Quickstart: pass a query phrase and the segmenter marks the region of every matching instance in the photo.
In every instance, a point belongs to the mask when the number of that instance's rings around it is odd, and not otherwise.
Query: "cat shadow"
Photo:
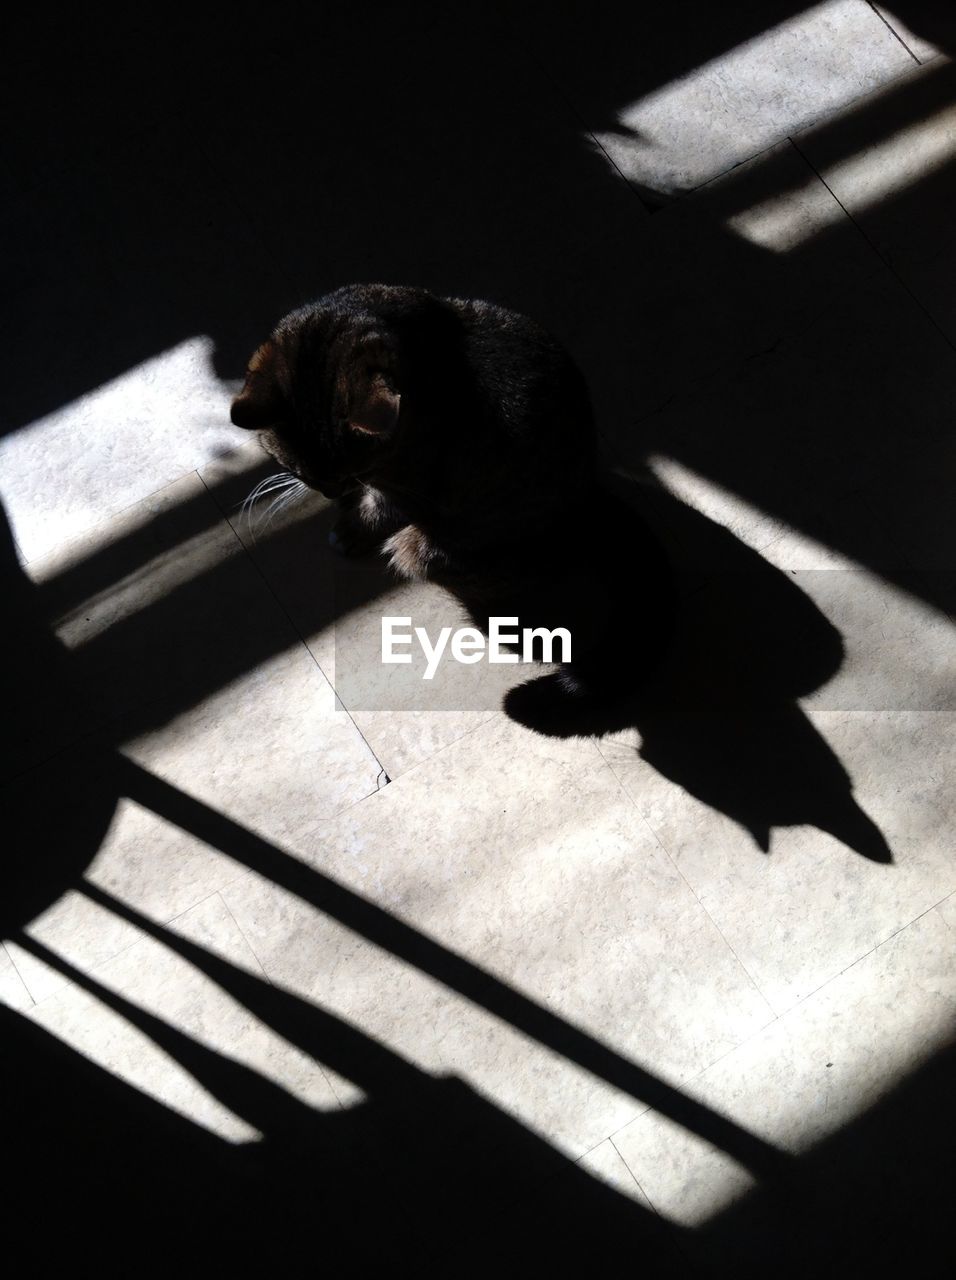
[[[619,601],[615,638],[604,647],[602,694],[569,694],[559,672],[541,676],[511,690],[503,702],[507,715],[533,731],[554,737],[640,735],[638,754],[652,768],[694,798],[738,823],[767,854],[774,828],[808,825],[828,834],[870,861],[892,863],[892,852],[882,832],[854,798],[851,776],[797,701],[825,685],[841,668],[844,652],[841,634],[794,581],[725,529],[655,485],[636,486],[619,477],[609,482],[615,500],[629,508],[635,540],[646,543],[648,527],[660,541],[671,565],[674,591],[670,600],[642,592],[642,563],[624,539],[600,568]]]

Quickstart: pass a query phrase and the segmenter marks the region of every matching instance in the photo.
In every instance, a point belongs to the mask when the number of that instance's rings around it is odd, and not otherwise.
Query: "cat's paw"
[[[428,577],[430,565],[442,559],[431,544],[426,536],[417,526],[409,524],[391,535],[382,545],[382,551],[387,557],[391,568],[399,576],[408,580],[423,580]]]
[[[339,517],[328,534],[328,544],[335,553],[343,557],[354,558],[373,555],[382,544],[382,535],[370,529],[350,513]]]

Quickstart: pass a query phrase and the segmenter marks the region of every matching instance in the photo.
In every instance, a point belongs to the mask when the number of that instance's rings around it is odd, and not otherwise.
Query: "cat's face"
[[[394,338],[372,319],[314,307],[287,317],[250,359],[242,392],[233,401],[230,418],[236,426],[257,431],[263,447],[283,468],[329,497],[339,497],[363,480],[370,481],[395,448],[400,423],[399,358]]]

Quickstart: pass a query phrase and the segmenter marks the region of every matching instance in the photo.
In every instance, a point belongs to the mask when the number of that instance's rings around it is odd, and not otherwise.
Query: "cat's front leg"
[[[407,524],[389,537],[382,546],[382,551],[387,557],[391,568],[399,577],[410,580],[423,580],[431,576],[431,571],[447,564],[446,558],[419,527],[413,524]]]

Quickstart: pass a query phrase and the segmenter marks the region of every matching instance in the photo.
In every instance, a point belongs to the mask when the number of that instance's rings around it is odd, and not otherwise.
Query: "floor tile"
[[[950,895],[935,909],[942,918],[951,928],[956,929],[956,900],[953,895]]]
[[[258,444],[252,442],[202,471],[203,478],[275,596],[391,779],[485,722],[499,708],[502,696],[518,679],[508,666],[464,666],[444,661],[431,681],[424,682],[425,660],[418,647],[412,667],[384,666],[381,661],[382,616],[409,616],[434,639],[444,626],[460,627],[464,621],[452,599],[433,585],[399,583],[382,562],[345,560],[331,551],[327,541],[336,505],[314,492],[271,515],[273,495],[269,493],[246,509],[242,501],[275,470],[275,463],[263,461]]]
[[[0,945],[0,1000],[14,1010],[25,1010],[33,1004],[33,1000],[24,984],[8,951],[4,945]]]
[[[209,370],[210,347],[207,338],[191,338],[121,375],[114,381],[8,437],[1,446],[5,472],[5,498],[11,508],[18,541],[31,561],[182,476],[208,449],[224,445],[229,439],[224,425],[229,407],[226,396]],[[179,425],[171,439],[168,430],[157,431],[157,424],[173,420]]]
[[[707,398],[708,414],[696,411],[701,430],[718,406],[710,380],[722,374],[735,377],[774,362],[774,354],[789,342],[815,332],[835,308],[849,308],[884,266],[813,171],[789,142],[784,142],[656,213],[637,234],[604,235],[586,273],[568,280],[562,302],[539,316],[565,340],[588,378],[599,428],[625,461],[646,458],[648,451],[668,453],[656,432],[678,405],[701,391]]]
[[[245,874],[227,885],[221,895],[270,979],[361,1030],[390,1051],[434,1074],[442,1065],[435,1048],[434,1011],[442,996],[441,986],[414,968],[367,941],[303,900],[257,874]],[[352,1105],[366,1094],[366,1081],[350,1077],[335,1061],[325,1066],[341,1104]]]
[[[437,1051],[444,1070],[464,1078],[478,1093],[537,1134],[570,1159],[577,1159],[600,1141],[600,1135],[624,1126],[645,1108],[643,1100],[607,1082],[562,1054],[455,999],[439,1009],[436,1028]]]
[[[478,710],[398,710],[391,711],[357,711],[352,714],[363,735],[383,765],[390,779],[394,780],[416,765],[435,756],[440,751],[463,738],[478,726],[493,718],[494,713]]]
[[[951,620],[930,604],[818,546],[813,567],[801,567],[808,562],[804,540],[787,533],[763,550],[764,559],[788,573],[793,584],[806,594],[839,630],[845,651],[839,672],[806,697],[804,705],[822,710],[932,712],[956,711],[956,635]]]
[[[956,436],[956,432],[927,443],[924,448],[914,450],[900,459],[898,467],[859,496],[867,510],[860,513],[861,522],[879,522],[892,527],[893,540],[898,552],[915,572],[927,599],[933,600],[952,615],[954,611],[954,574],[956,570],[956,540],[948,514],[951,479],[956,461]],[[923,498],[919,505],[909,497],[918,494]]]
[[[86,787],[76,796],[68,786],[72,769],[69,761],[43,766],[22,783],[17,796],[27,812],[35,790],[48,795],[51,786],[69,796],[74,807],[69,823],[53,814],[32,827],[37,841],[76,861],[75,869],[161,920],[170,919],[236,876],[240,866],[226,850],[213,849],[177,825],[183,793],[265,837],[307,851],[334,812],[377,790],[381,769],[346,714],[335,707],[332,691],[307,653],[300,648],[267,663],[161,728],[127,743],[125,755],[161,780],[155,813],[132,800],[121,799],[107,832],[101,830],[119,796],[133,786],[120,765],[105,764],[100,788]],[[91,905],[81,894],[68,893],[43,912],[30,928],[49,946],[63,945],[76,964],[99,964],[128,943],[128,926]],[[27,975],[27,982],[35,996],[42,999],[42,989]],[[97,818],[98,806],[104,809],[104,823]]]
[[[589,1172],[603,1182],[647,1208],[652,1207],[635,1179],[610,1139],[607,1139],[581,1158],[578,1163]]]
[[[62,751],[7,788],[24,858],[31,845],[43,849],[51,860],[46,887],[38,882],[23,908],[46,943],[70,938],[68,953],[77,963],[101,964],[129,942],[127,925],[101,915],[78,893],[55,900],[84,873],[166,921],[238,874],[235,862],[177,827],[178,789],[268,838],[304,846],[335,813],[375,791],[383,780],[381,767],[226,523],[195,476],[174,486],[93,534],[34,565],[42,602],[67,647],[72,679],[90,710],[86,722],[70,722],[84,745],[75,755]],[[114,749],[122,742],[129,758],[160,779],[158,816],[128,798],[131,781]],[[61,796],[60,808],[42,803],[52,791]]]
[[[931,913],[902,931],[810,999],[714,1065],[693,1083],[690,1092],[784,1151],[795,1155],[807,1152],[861,1114],[945,1042],[951,1031],[956,992],[953,948],[941,921]],[[700,1226],[755,1185],[752,1175],[720,1150],[648,1111],[614,1136],[614,1144],[658,1212],[681,1225]]]
[[[313,866],[491,973],[616,1050],[672,1077],[711,1060],[773,1016],[680,876],[646,831],[591,744],[537,739],[506,723],[492,721],[331,823],[309,859]],[[577,1156],[635,1113],[643,1104],[484,1013],[453,991],[410,996],[423,980],[392,995],[394,962],[324,921],[277,890],[229,886],[223,894],[267,971],[362,1025],[400,1049],[409,1042],[447,1071],[462,1075],[487,1096]],[[371,975],[384,967],[382,982]]]
[[[685,467],[674,459],[666,457],[654,457],[651,463],[652,474],[673,498],[729,531],[735,539],[758,551],[773,543],[785,533],[786,527],[780,520],[766,512],[752,506],[735,494],[722,488],[717,484]]]
[[[384,782],[380,765],[307,650],[295,644],[285,652],[264,661],[163,726],[128,741],[124,754],[171,784],[269,839],[296,847],[305,846],[339,812],[376,791]]]
[[[177,717],[185,717],[168,736],[197,743],[201,735],[224,751],[223,733],[234,732],[229,770],[238,773],[236,755],[255,718],[257,742],[268,741],[274,753],[288,737],[288,752],[308,750],[320,751],[325,733],[329,750],[312,794],[345,797],[339,788],[345,784],[351,801],[373,786],[378,769],[355,727],[335,704],[329,686],[285,614],[195,475],[179,482],[30,568],[40,587],[40,601],[72,656],[73,677],[93,708],[88,730],[107,725],[121,741],[164,729]],[[346,748],[346,769],[354,766],[368,774],[349,791],[341,767],[330,767],[335,752]]]
[[[2,333],[16,376],[8,379],[2,391],[4,492],[23,551],[32,560],[229,449],[238,434],[228,421],[229,392],[217,372],[232,351],[251,352],[257,332],[258,296],[271,270],[235,203],[190,139],[163,133],[125,146],[123,154],[84,169],[82,175],[25,197],[5,218],[5,232],[19,247],[4,273],[7,296],[31,300]],[[163,200],[156,200],[157,174],[163,174]]]
[[[923,34],[913,29],[901,15],[905,10],[900,6],[901,13],[897,13],[896,8],[892,3],[888,5],[874,3],[873,7],[888,24],[897,36],[921,63],[929,61],[940,52],[940,48],[928,34]],[[924,30],[928,33],[931,28],[931,17],[928,13],[924,18],[926,25]]]
[[[893,85],[891,90],[863,102],[847,119],[796,136],[796,143],[858,226],[952,343],[956,338],[956,304],[943,282],[952,274],[956,260],[947,232],[956,191],[956,108],[953,104],[956,69],[950,61],[939,58]]]
[[[139,936],[137,941],[91,974],[95,981],[210,1049],[275,1082],[308,1105],[330,1110],[338,1105],[327,1078],[316,1063],[252,1015],[218,985],[154,939]],[[96,995],[70,983],[38,1004],[29,1016],[107,1069],[196,1122],[233,1141],[247,1141],[259,1135],[255,1126],[233,1112],[176,1058],[175,1047],[156,1043],[148,1029],[137,1027],[122,1012],[107,1007]],[[264,980],[261,970],[220,898],[213,895],[176,920],[174,930]]]
[[[807,736],[805,746],[814,752],[795,765],[800,781],[785,795],[771,765],[782,745],[767,742],[762,750],[770,765],[763,777],[767,795],[731,802],[721,795],[700,800],[653,768],[653,762],[618,744],[604,749],[637,806],[717,924],[748,973],[776,1011],[783,1012],[938,901],[953,880],[948,832],[951,823],[944,779],[951,771],[954,723],[951,714],[919,712],[813,712],[809,722],[818,738]],[[715,741],[733,760],[735,726],[687,717],[681,728],[688,736],[718,733]],[[769,852],[763,852],[744,825],[758,810],[766,826],[759,839],[769,838]],[[842,787],[845,800],[813,813],[828,788]],[[883,839],[893,855],[891,864],[874,860]],[[871,853],[867,858],[853,851],[854,844]]]
[[[263,641],[270,632],[274,650],[291,641],[283,620],[253,604],[258,586],[235,558],[238,545],[193,473],[32,562],[20,587],[31,633],[23,636],[22,670],[32,672],[39,703],[22,711],[22,758],[15,762],[19,772],[109,725],[118,734],[117,720],[124,719],[134,733],[138,715],[149,721],[172,714],[242,665],[249,627]],[[245,584],[246,602],[253,606],[240,629],[221,604],[196,587],[220,575]]]
[[[327,871],[419,927],[463,925],[472,913],[464,904],[477,892],[484,900],[480,922],[490,929],[496,920],[538,913],[600,858],[600,846],[587,844],[587,819],[597,821],[620,804],[619,786],[592,745],[586,741],[544,739],[500,717],[487,723],[328,825],[312,857]]]
[[[800,531],[862,565],[909,585],[904,564],[949,567],[951,539],[940,519],[935,484],[926,489],[926,477],[945,462],[952,440],[951,386],[956,366],[953,350],[888,271],[855,278],[819,315],[767,346],[762,355],[729,363],[724,371],[704,378],[632,429],[623,425],[614,444],[625,458],[662,460],[661,477],[676,480],[675,492],[762,549],[783,526]],[[868,494],[880,509],[867,512]],[[904,560],[894,552],[905,547]]]
[[[618,128],[595,135],[619,170],[642,190],[668,195],[691,189],[734,167],[816,119],[825,118],[913,66],[913,58],[872,11],[854,0],[833,0],[790,17],[635,100],[618,104]]]
[[[75,850],[76,870],[91,884],[119,897],[133,907],[163,922],[177,917],[239,874],[236,862],[131,800],[110,798],[116,809],[104,838],[83,843],[72,830],[38,831],[38,846],[46,851],[59,845]],[[61,886],[52,882],[49,903],[27,924],[30,935],[85,971],[101,966],[133,943],[139,935],[130,922],[102,906],[69,881]],[[63,983],[61,976],[9,942],[33,999],[41,1001]],[[81,803],[72,800],[71,821],[81,832],[87,824]],[[36,784],[47,792],[41,770]],[[95,798],[90,794],[86,802],[91,808]]]
[[[541,672],[541,667],[491,663],[485,659],[475,665],[459,664],[446,653],[428,680],[425,650],[416,642],[397,650],[413,658],[408,665],[392,665],[382,662],[382,630],[384,617],[409,619],[407,623],[396,624],[396,633],[414,635],[416,628],[423,628],[434,645],[446,627],[455,631],[471,623],[457,602],[432,583],[392,585],[371,604],[344,613],[336,622],[334,630],[336,691],[393,779],[501,713],[502,700],[510,688]],[[347,564],[339,573],[348,574],[353,568]]]

